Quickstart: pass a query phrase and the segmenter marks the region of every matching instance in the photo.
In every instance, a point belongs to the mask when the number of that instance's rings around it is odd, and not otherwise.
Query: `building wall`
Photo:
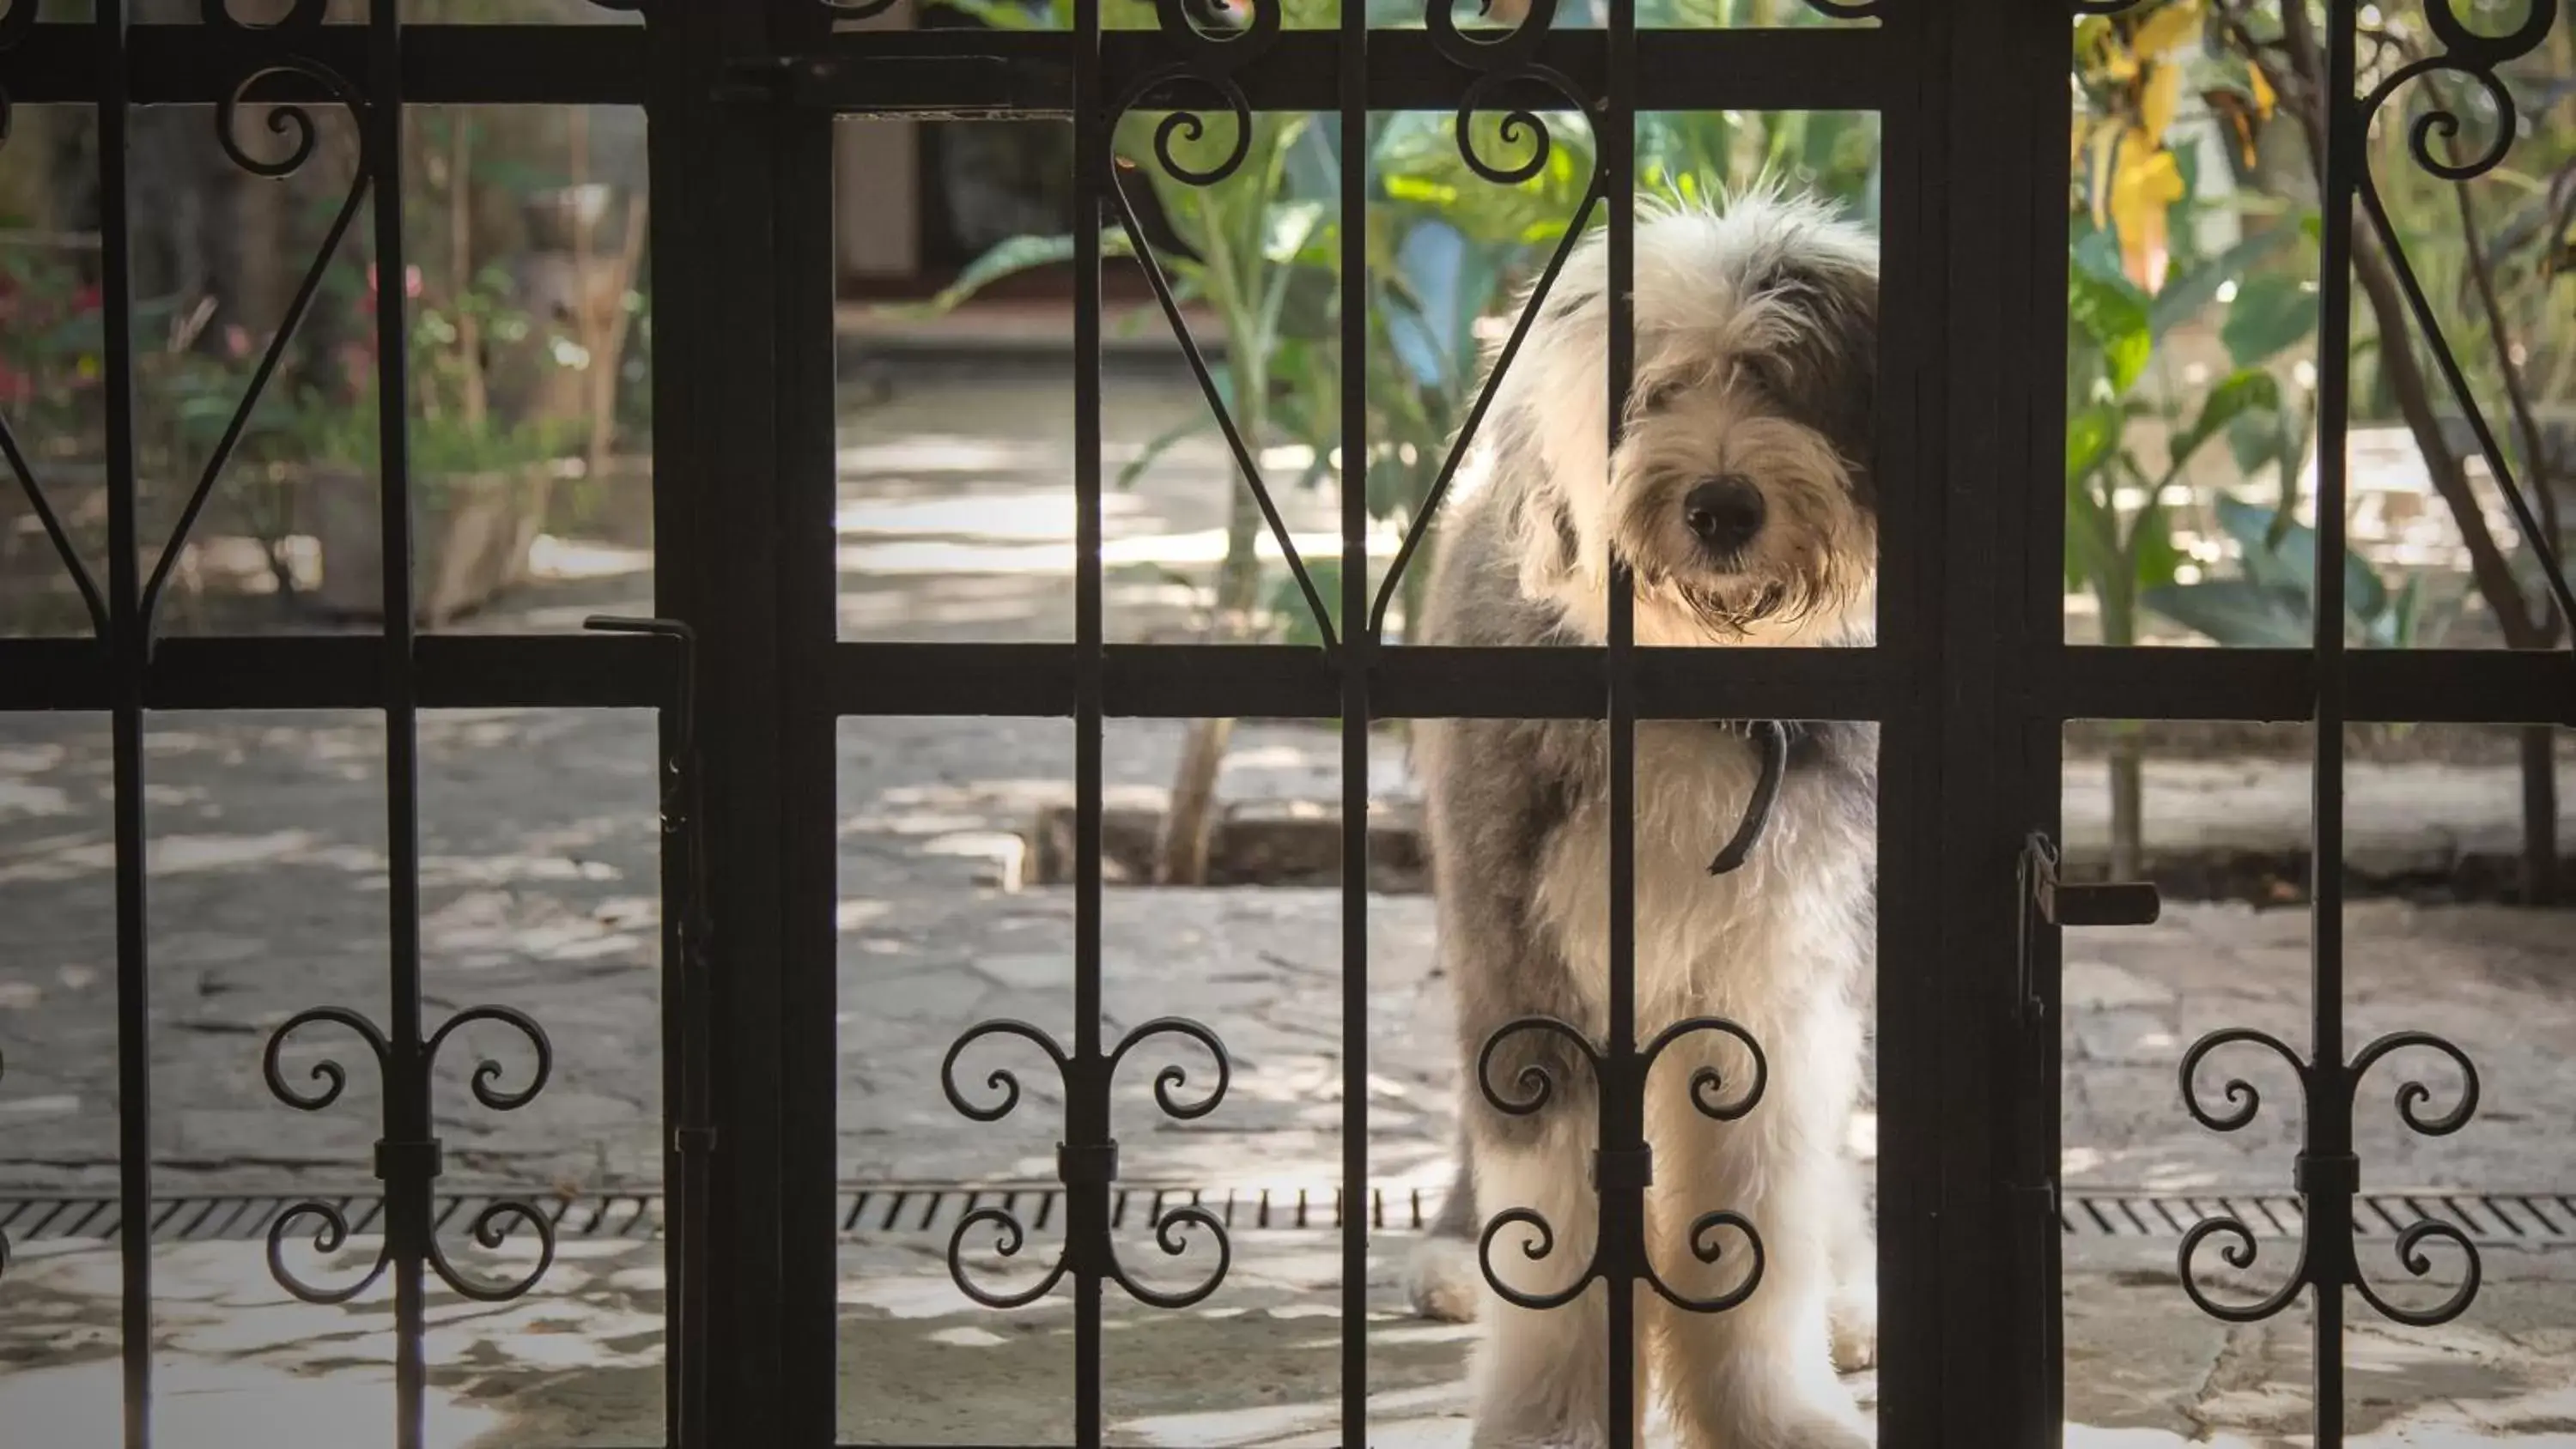
[[[905,120],[844,120],[834,127],[836,252],[844,280],[909,278],[920,270],[920,175],[918,123]],[[913,28],[916,4],[907,0],[883,15],[847,26],[852,29]]]

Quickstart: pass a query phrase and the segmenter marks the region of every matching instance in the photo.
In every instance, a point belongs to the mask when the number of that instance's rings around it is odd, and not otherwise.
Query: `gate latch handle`
[[[2058,927],[2144,926],[2156,923],[2160,917],[2162,899],[2156,886],[2148,882],[2074,884],[2059,879],[2059,850],[2045,834],[2033,833],[2025,844],[2025,866],[2031,901],[2043,922]]]

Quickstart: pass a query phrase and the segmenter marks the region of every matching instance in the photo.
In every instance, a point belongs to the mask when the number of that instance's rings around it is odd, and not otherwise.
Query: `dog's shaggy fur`
[[[1499,388],[1442,535],[1421,640],[1436,645],[1602,644],[1614,558],[1634,574],[1636,641],[1667,646],[1865,646],[1872,638],[1876,513],[1870,472],[1877,293],[1873,242],[1811,205],[1758,195],[1715,209],[1642,215],[1636,232],[1635,369],[1631,416],[1615,456],[1607,444],[1605,261],[1597,236],[1576,251]],[[1746,1214],[1768,1250],[1761,1284],[1739,1308],[1683,1314],[1641,1288],[1638,1361],[1690,1449],[1817,1449],[1866,1443],[1866,1432],[1835,1372],[1875,1353],[1874,1261],[1861,1186],[1845,1144],[1860,1087],[1874,931],[1875,733],[1865,725],[1800,723],[1767,838],[1734,874],[1711,876],[1709,859],[1745,813],[1759,764],[1746,730],[1722,723],[1661,721],[1636,726],[1634,897],[1638,1038],[1693,1015],[1723,1015],[1748,1027],[1769,1057],[1768,1091],[1747,1117],[1721,1124],[1693,1109],[1690,1078],[1706,1065],[1740,1091],[1751,1065],[1742,1048],[1706,1032],[1682,1039],[1657,1062],[1644,1105],[1655,1170],[1648,1196],[1649,1255],[1678,1293],[1710,1297],[1742,1282],[1750,1254],[1722,1228],[1713,1265],[1690,1249],[1693,1219],[1721,1207]],[[1494,1111],[1474,1084],[1476,1058],[1495,1029],[1524,1014],[1551,1014],[1598,1039],[1607,1028],[1607,735],[1598,721],[1426,721],[1417,731],[1444,968],[1455,993],[1461,1058],[1461,1168],[1443,1217],[1413,1264],[1413,1298],[1424,1313],[1487,1324],[1477,1364],[1477,1443],[1584,1446],[1607,1437],[1603,1290],[1551,1311],[1516,1308],[1489,1293],[1474,1260],[1486,1214],[1536,1208],[1555,1230],[1554,1250],[1533,1260],[1529,1230],[1507,1226],[1492,1245],[1495,1270],[1523,1293],[1561,1290],[1593,1254],[1598,1096],[1587,1064],[1549,1033],[1519,1032],[1494,1056],[1491,1081],[1514,1095],[1533,1066],[1553,1080],[1551,1104],[1530,1117]]]

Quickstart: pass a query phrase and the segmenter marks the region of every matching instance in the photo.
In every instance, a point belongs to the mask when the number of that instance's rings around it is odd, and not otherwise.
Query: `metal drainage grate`
[[[2367,1194],[2356,1201],[2356,1224],[2365,1237],[2394,1237],[2405,1225],[2428,1218],[2450,1222],[2479,1243],[2532,1246],[2576,1242],[2576,1192],[2481,1193],[2417,1191]],[[2275,1193],[2180,1194],[2098,1191],[2066,1191],[2060,1221],[2070,1237],[2174,1239],[2207,1216],[2234,1216],[2262,1237],[2297,1237],[2301,1212],[2296,1196]],[[966,1213],[985,1206],[1008,1209],[1035,1233],[1051,1230],[1059,1214],[1061,1189],[1053,1184],[892,1184],[842,1187],[836,1221],[846,1237],[948,1233]],[[1113,1190],[1113,1228],[1148,1226],[1169,1208],[1191,1204],[1214,1213],[1229,1229],[1330,1230],[1340,1227],[1340,1194],[1335,1188],[1206,1189],[1135,1183]],[[290,1205],[313,1194],[207,1194],[158,1200],[151,1225],[155,1242],[254,1240]],[[120,1205],[114,1196],[0,1193],[0,1233],[19,1243],[66,1239],[112,1239],[121,1227]],[[650,1239],[663,1229],[663,1200],[658,1190],[536,1197],[564,1239]],[[1438,1212],[1440,1193],[1423,1190],[1374,1190],[1371,1221],[1382,1230],[1419,1231]],[[321,1198],[341,1210],[356,1234],[371,1234],[381,1221],[381,1197],[365,1193]],[[438,1224],[458,1231],[496,1197],[458,1193],[437,1199]]]

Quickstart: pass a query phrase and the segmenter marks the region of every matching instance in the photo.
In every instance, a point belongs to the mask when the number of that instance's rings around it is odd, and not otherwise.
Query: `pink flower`
[[[228,356],[235,359],[246,357],[251,349],[251,340],[246,328],[238,324],[229,324],[223,331],[223,347]]]
[[[405,269],[404,288],[406,298],[418,299],[422,294],[424,289],[424,276],[418,265],[407,265]],[[366,269],[366,284],[369,295],[372,299],[378,291],[378,272],[375,264],[370,262]]]

